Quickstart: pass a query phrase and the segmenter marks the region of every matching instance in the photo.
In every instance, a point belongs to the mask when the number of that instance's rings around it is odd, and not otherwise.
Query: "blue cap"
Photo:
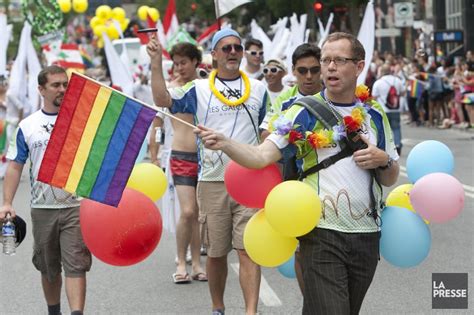
[[[226,37],[232,36],[237,37],[240,41],[242,40],[238,32],[230,28],[223,28],[215,33],[212,39],[211,48],[213,50],[214,50],[216,45],[217,45],[220,40]]]

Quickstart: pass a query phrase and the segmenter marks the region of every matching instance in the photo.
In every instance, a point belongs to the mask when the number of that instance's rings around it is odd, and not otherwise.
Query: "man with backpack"
[[[372,89],[372,95],[383,108],[386,114],[393,132],[394,140],[398,154],[400,155],[402,146],[401,140],[400,97],[405,94],[405,88],[403,83],[399,77],[391,74],[390,65],[384,64],[381,68],[381,77],[377,80],[375,82]]]
[[[380,185],[390,186],[396,183],[399,174],[398,157],[387,118],[380,104],[374,101],[362,101],[362,95],[356,97],[357,78],[364,68],[365,51],[362,45],[353,35],[339,32],[329,35],[322,47],[321,60],[322,75],[326,88],[316,95],[298,100],[272,124],[273,133],[259,146],[241,144],[203,126],[199,126],[195,131],[208,149],[221,150],[238,163],[248,168],[262,168],[283,158],[287,160],[296,155],[299,161],[300,179],[312,186],[319,195],[322,202],[323,212],[319,225],[307,234],[299,237],[304,281],[304,297],[303,314],[358,314],[367,291],[373,278],[379,258],[380,216],[382,194]]]

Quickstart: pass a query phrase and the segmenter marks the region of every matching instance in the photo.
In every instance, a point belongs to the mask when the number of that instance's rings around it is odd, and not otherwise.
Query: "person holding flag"
[[[155,105],[163,107],[169,107],[172,113],[188,113],[194,115],[194,121],[214,129],[240,142],[254,145],[260,142],[259,126],[265,116],[266,108],[270,105],[265,86],[259,81],[247,77],[239,68],[243,55],[242,37],[232,28],[224,28],[214,35],[211,45],[213,61],[217,66],[208,79],[197,79],[181,87],[167,90],[162,69],[162,48],[153,34],[147,46],[147,51],[151,59],[152,78],[151,82]],[[243,243],[243,232],[248,221],[256,211],[238,204],[228,195],[224,183],[224,171],[231,159],[224,153],[207,149],[198,141],[199,172],[198,176],[197,197],[199,208],[199,220],[207,249],[207,272],[212,303],[213,314],[225,314],[224,293],[228,271],[227,256],[232,249],[237,249],[240,265],[239,278],[244,297],[246,314],[255,314],[257,310],[261,272],[259,266],[252,261],[245,251]]]

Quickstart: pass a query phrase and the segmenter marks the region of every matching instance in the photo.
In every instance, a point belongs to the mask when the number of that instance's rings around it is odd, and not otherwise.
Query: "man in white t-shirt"
[[[13,200],[19,185],[23,167],[29,160],[30,168],[31,190],[31,212],[34,247],[32,260],[37,270],[41,272],[41,281],[45,298],[48,308],[48,315],[61,315],[60,305],[62,281],[61,270],[65,272],[65,286],[71,314],[82,315],[85,304],[86,290],[86,272],[90,270],[92,261],[90,253],[83,241],[79,220],[79,210],[80,202],[75,196],[63,190],[38,181],[37,177],[49,139],[57,118],[59,110],[68,82],[68,78],[64,69],[55,65],[44,68],[38,75],[38,85],[39,91],[44,101],[43,107],[20,122],[8,149],[7,158],[10,162],[5,176],[3,188],[3,205],[0,209],[0,222],[8,213],[14,218],[15,212],[12,205]]]
[[[263,44],[259,39],[249,38],[245,43],[245,55],[244,53],[245,60],[245,64],[242,65],[241,70],[245,72],[249,77],[259,80],[263,80],[263,69],[262,65],[264,58]]]
[[[381,77],[377,80],[375,82],[372,88],[372,95],[380,105],[381,104],[387,116],[394,135],[394,140],[398,154],[400,155],[402,146],[401,140],[400,107],[400,97],[405,94],[405,87],[401,79],[391,74],[391,70],[389,64],[384,64],[380,70]],[[394,87],[398,95],[398,100],[397,104],[386,103],[392,86]]]
[[[155,103],[159,106],[170,107],[172,113],[188,113],[193,115],[195,122],[218,130],[228,137],[247,144],[258,144],[260,136],[258,127],[265,117],[266,109],[269,104],[266,89],[262,82],[247,77],[239,68],[244,53],[240,35],[230,28],[225,28],[215,33],[211,43],[213,61],[217,66],[208,79],[198,79],[178,88],[167,90],[162,73],[162,50],[154,34],[151,38],[147,50],[151,58],[152,72],[152,87]],[[228,269],[227,255],[233,248],[237,250],[240,264],[240,283],[244,296],[247,314],[255,314],[257,309],[260,281],[260,267],[253,262],[244,250],[243,239],[243,232],[248,221],[256,211],[238,204],[228,195],[224,183],[224,171],[231,159],[223,152],[210,150],[198,142],[198,157],[199,167],[197,193],[199,208],[199,219],[207,248],[207,271],[212,302],[213,315],[224,314],[224,293]]]

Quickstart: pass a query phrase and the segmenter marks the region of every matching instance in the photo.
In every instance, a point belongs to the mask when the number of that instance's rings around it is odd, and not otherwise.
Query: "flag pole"
[[[105,85],[102,83],[96,80],[86,76],[78,72],[72,70],[72,74],[77,75],[83,78],[91,81],[101,86],[111,89],[115,92],[136,102],[155,111],[159,112],[166,116],[179,122],[194,129],[196,126],[185,121],[163,110],[162,110],[157,106],[147,104],[137,99],[127,95],[122,92]]]
[[[219,0],[214,0],[215,7],[216,19],[218,26],[218,30],[221,30],[221,25],[219,13],[220,12],[219,9]]]

